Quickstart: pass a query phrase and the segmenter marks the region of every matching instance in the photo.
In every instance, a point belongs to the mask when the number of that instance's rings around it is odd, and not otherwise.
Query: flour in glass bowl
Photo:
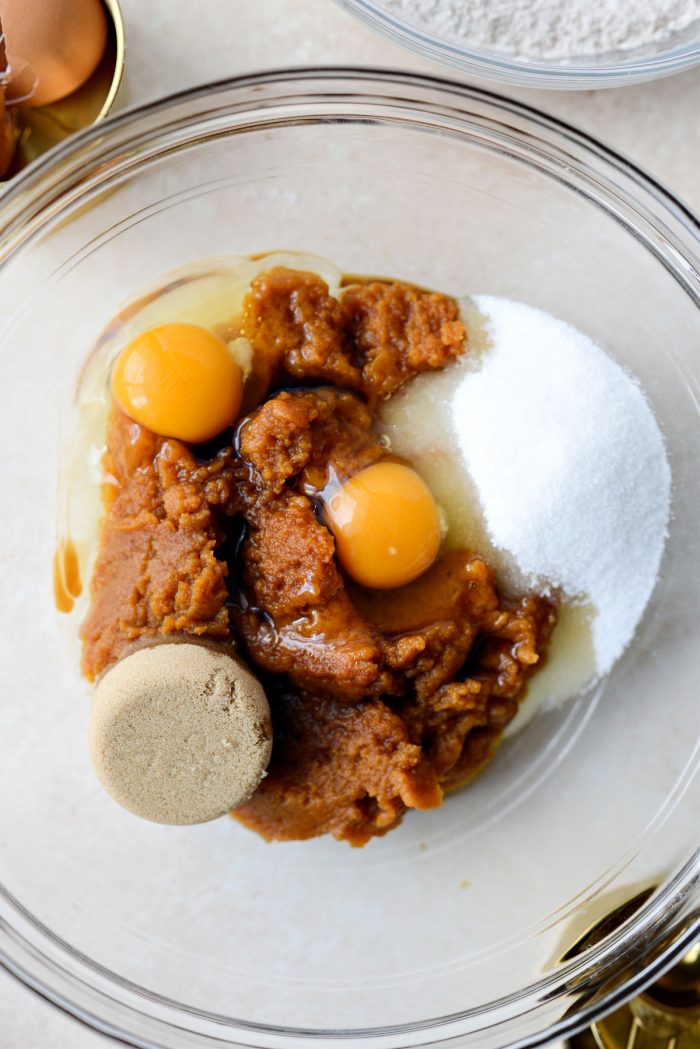
[[[494,50],[527,59],[566,62],[571,60],[637,50],[655,51],[673,44],[674,40],[700,22],[700,0],[382,0],[384,7],[399,18],[449,42],[477,49]]]

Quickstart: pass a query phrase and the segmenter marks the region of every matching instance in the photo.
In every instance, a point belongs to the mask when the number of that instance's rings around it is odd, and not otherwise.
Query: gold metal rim
[[[125,62],[125,33],[123,17],[119,0],[102,0],[108,11],[114,28],[116,49],[115,58],[115,71],[108,94],[94,122],[99,122],[107,116],[113,105],[122,82]]]

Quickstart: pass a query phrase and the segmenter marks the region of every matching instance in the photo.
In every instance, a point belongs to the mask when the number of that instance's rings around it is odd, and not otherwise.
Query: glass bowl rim
[[[211,1015],[154,994],[101,967],[47,929],[0,885],[0,964],[43,997],[94,1028],[130,1044],[152,1049],[159,1044],[151,1036],[183,1029],[172,1019],[200,1018],[239,1035],[251,1032],[289,1037],[291,1046],[301,1037],[325,1039],[324,1044],[371,1045],[375,1039],[400,1034],[427,1034],[429,1039],[400,1043],[404,1046],[455,1044],[461,1022],[515,1001],[530,1004],[502,1022],[510,1026],[568,990],[586,991],[581,1008],[563,1019],[502,1044],[533,1047],[577,1031],[642,988],[672,964],[700,934],[697,904],[700,894],[700,849],[622,925],[599,944],[554,973],[514,994],[475,1009],[405,1025],[334,1031],[287,1029]],[[159,120],[155,128],[148,122],[189,103],[199,107],[179,123],[191,132],[214,113],[213,101],[267,85],[280,91],[273,101],[278,111],[277,126],[287,126],[283,112],[301,101],[320,119],[325,101],[347,97],[381,106],[403,101],[411,104],[429,127],[441,116],[461,115],[466,135],[469,100],[519,117],[531,135],[538,129],[554,138],[545,145],[562,153],[561,142],[578,150],[582,158],[601,161],[617,176],[627,177],[627,191],[617,180],[609,183],[609,194],[621,203],[635,204],[627,194],[631,186],[644,196],[642,210],[635,213],[641,222],[651,222],[670,249],[665,265],[700,309],[700,275],[695,253],[700,256],[700,222],[695,214],[645,171],[589,135],[530,106],[490,91],[445,79],[398,71],[351,67],[304,67],[260,72],[204,85],[125,110],[71,138],[32,164],[11,185],[0,201],[0,267],[44,222],[106,179],[106,172],[130,161],[132,150],[169,132],[169,122]],[[620,966],[642,934],[652,931],[644,965],[619,982]],[[264,94],[226,111],[230,117],[250,115],[267,107]],[[672,937],[662,936],[664,913],[670,909],[682,918]],[[192,1030],[189,1045],[234,1045]],[[124,1017],[153,1024],[146,1034],[120,1026]],[[137,1007],[139,1002],[153,1001],[163,1008],[157,1016],[147,1016]],[[92,162],[98,172],[92,180],[86,172]],[[420,92],[434,95],[429,104]],[[658,210],[649,220],[649,206]]]
[[[414,26],[391,13],[377,0],[334,0],[338,6],[374,31],[396,43],[435,62],[448,65],[472,76],[477,76],[492,82],[524,87],[555,90],[588,90],[632,85],[685,71],[700,63],[700,38],[688,44],[664,49],[652,55],[624,61],[599,63],[586,61],[574,66],[517,57],[449,41],[418,26]]]

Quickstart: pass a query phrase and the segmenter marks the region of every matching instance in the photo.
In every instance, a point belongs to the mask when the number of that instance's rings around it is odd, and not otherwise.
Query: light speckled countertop
[[[328,0],[197,0],[195,21],[187,21],[195,7],[180,0],[121,0],[126,25],[127,47],[126,73],[118,101],[119,108],[204,82],[265,68],[305,65],[354,65],[399,67],[446,76],[455,75],[381,39],[350,18]],[[622,90],[578,92],[505,91],[593,134],[652,172],[693,208],[700,211],[700,68],[680,76]],[[96,1049],[109,1041],[75,1023],[0,972],[0,1049]]]

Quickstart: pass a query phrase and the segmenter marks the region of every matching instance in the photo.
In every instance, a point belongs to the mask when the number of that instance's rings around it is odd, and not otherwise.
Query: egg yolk
[[[337,555],[342,565],[351,577],[367,587],[382,589],[397,587],[412,581],[429,567],[437,555],[441,540],[440,520],[436,504],[431,493],[419,475],[409,467],[396,462],[386,461],[369,466],[352,477],[336,492],[329,497],[325,506],[326,519],[334,535]]]
[[[188,443],[200,443],[211,439],[235,421],[240,409],[242,394],[242,372],[224,341],[212,332],[195,324],[179,322],[160,325],[138,335],[122,352],[116,362],[112,375],[112,391],[115,399],[124,412],[146,428],[161,436],[177,438]]]

